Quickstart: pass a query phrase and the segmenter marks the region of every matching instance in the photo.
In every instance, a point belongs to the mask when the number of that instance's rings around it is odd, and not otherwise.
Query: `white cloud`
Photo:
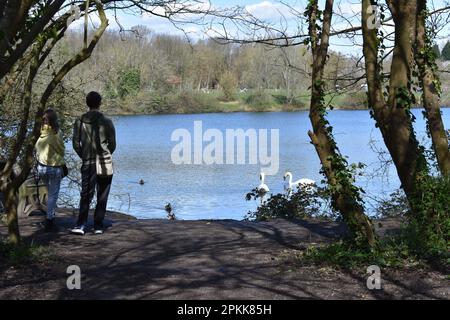
[[[355,3],[347,2],[346,0],[346,2],[338,4],[336,10],[340,13],[346,15],[353,15],[360,14],[361,12],[362,7],[361,3]]]
[[[286,18],[290,18],[294,17],[291,9],[287,6],[281,3],[274,3],[270,1],[264,1],[259,3],[247,5],[246,4],[245,8],[248,12],[257,18],[261,19],[266,20],[278,19],[283,17]],[[297,6],[292,6],[292,8],[296,10],[301,12],[303,9]]]
[[[93,13],[89,14],[89,27],[92,28],[92,27],[96,28],[100,26],[101,22],[99,17],[97,13]],[[84,26],[85,19],[86,18],[82,17],[76,20],[75,20],[70,24],[69,29],[78,29]],[[106,16],[108,20],[109,24],[109,26],[114,25],[118,26],[117,25],[114,16],[111,14],[106,13]]]

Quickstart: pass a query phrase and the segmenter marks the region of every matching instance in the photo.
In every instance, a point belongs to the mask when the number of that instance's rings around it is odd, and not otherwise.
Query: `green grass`
[[[376,265],[380,267],[398,269],[413,268],[427,268],[448,270],[450,263],[450,254],[442,255],[438,258],[424,257],[411,248],[402,236],[397,236],[380,240],[377,248],[371,250],[363,249],[354,246],[348,242],[341,240],[334,243],[309,247],[304,251],[294,257],[295,261],[302,265],[306,265],[327,266],[351,270],[372,265]]]
[[[355,247],[344,241],[339,241],[332,244],[308,248],[302,257],[303,263],[310,263],[316,265],[324,265],[338,267],[346,269],[353,269],[363,266],[376,265],[380,267],[402,268],[409,267],[416,267],[425,264],[409,251],[407,246],[400,242],[391,239],[381,242],[378,249],[370,250],[366,250]]]
[[[25,244],[23,243],[16,246],[11,244],[7,241],[0,241],[0,259],[8,265],[20,265],[32,263],[42,263],[50,261],[53,259],[53,255],[49,247],[35,244]]]

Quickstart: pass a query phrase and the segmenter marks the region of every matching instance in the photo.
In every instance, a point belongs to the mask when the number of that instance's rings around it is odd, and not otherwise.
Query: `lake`
[[[276,112],[274,113],[238,113],[174,115],[122,116],[112,117],[116,127],[117,141],[118,146],[114,155],[115,172],[108,209],[129,213],[139,218],[165,218],[164,205],[170,202],[178,219],[242,219],[248,211],[256,209],[256,202],[245,202],[245,194],[259,185],[260,164],[214,164],[207,165],[189,164],[175,164],[171,156],[172,150],[178,142],[171,140],[172,133],[178,129],[186,129],[194,136],[194,121],[202,121],[203,133],[208,129],[217,129],[225,135],[226,129],[254,129],[259,133],[259,129],[269,129],[279,129],[279,168],[278,173],[265,177],[271,193],[283,192],[283,176],[286,170],[292,171],[294,179],[307,178],[320,182],[323,177],[319,174],[320,164],[314,148],[310,143],[307,133],[311,127],[307,112]],[[354,111],[331,111],[328,117],[334,128],[334,134],[342,153],[348,157],[349,162],[361,162],[367,165],[366,174],[358,179],[358,185],[364,188],[369,197],[378,197],[387,196],[400,185],[393,166],[385,168],[380,165],[378,155],[369,144],[370,140],[377,149],[385,151],[379,131],[365,109]],[[420,109],[414,109],[417,120],[415,126],[420,138],[428,145],[423,117]],[[450,118],[449,109],[443,109],[444,122],[447,128]],[[372,202],[368,201],[368,209],[370,213]],[[141,179],[146,182],[142,185],[138,183]]]

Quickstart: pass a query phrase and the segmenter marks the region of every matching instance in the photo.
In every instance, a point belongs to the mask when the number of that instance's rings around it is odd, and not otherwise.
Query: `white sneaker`
[[[103,230],[101,229],[95,229],[94,232],[95,235],[99,235],[103,234]]]
[[[71,232],[72,234],[83,235],[85,234],[85,229],[84,231],[85,227],[83,226],[78,226],[71,230]]]

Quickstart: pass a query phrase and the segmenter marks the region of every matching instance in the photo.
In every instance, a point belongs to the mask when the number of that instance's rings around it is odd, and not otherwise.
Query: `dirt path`
[[[257,223],[226,220],[222,221],[190,221],[132,220],[119,216],[109,215],[106,234],[99,236],[89,233],[84,236],[72,236],[67,231],[75,219],[68,212],[58,216],[59,232],[51,234],[44,234],[38,224],[42,217],[23,218],[20,222],[22,233],[26,240],[50,245],[56,257],[48,262],[13,268],[0,263],[0,299],[257,299],[409,299],[450,299],[450,282],[444,273],[408,271],[382,273],[383,290],[371,291],[366,288],[366,270],[350,273],[325,268],[305,267],[294,267],[284,258],[286,250],[304,250],[307,244],[329,241],[343,233],[344,229],[337,224],[314,221],[274,221],[267,223]],[[82,271],[81,290],[68,290],[66,286],[68,265],[78,265]],[[399,224],[389,220],[377,231],[383,234]],[[6,228],[0,225],[0,236],[6,236]]]

